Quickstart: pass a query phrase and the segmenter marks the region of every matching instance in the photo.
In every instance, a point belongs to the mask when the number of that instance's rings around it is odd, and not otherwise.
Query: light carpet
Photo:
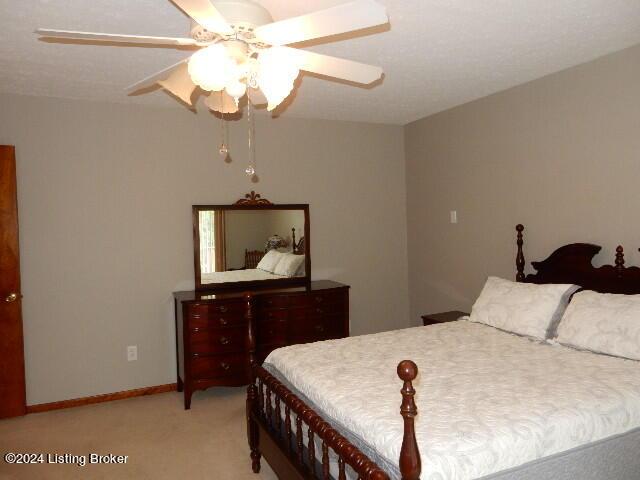
[[[263,459],[261,474],[252,474],[246,437],[244,388],[214,388],[207,391],[194,393],[191,411],[184,411],[181,394],[174,392],[29,415],[20,418],[0,420],[0,453],[3,457],[8,452],[45,454],[45,464],[9,465],[0,457],[0,480],[63,479],[150,479],[266,480],[275,480],[276,476]],[[46,457],[48,453],[78,455],[101,454],[128,455],[127,463],[106,465],[46,464]]]

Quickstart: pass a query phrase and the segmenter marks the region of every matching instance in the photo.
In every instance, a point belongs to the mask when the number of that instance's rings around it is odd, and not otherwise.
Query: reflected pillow
[[[275,268],[273,274],[289,277],[295,276],[298,271],[303,263],[304,263],[305,257],[304,255],[297,255],[290,253],[284,253],[286,254],[281,254],[282,256]]]
[[[506,331],[539,339],[545,339],[554,335],[557,323],[562,316],[572,295],[580,286],[569,284],[538,284],[514,282],[495,277],[489,277],[480,295],[473,306],[470,317],[470,321],[486,324]]]
[[[276,250],[270,250],[264,255],[258,264],[256,268],[267,272],[274,273],[276,267],[279,262],[284,254],[279,252]]]
[[[640,360],[640,295],[606,294],[589,291],[583,291],[574,296],[559,325],[557,341],[564,345],[573,347],[635,360]]]

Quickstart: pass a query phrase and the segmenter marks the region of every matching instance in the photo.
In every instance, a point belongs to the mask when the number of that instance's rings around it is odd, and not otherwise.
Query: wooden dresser
[[[312,281],[309,286],[249,291],[187,291],[174,293],[176,316],[178,379],[178,390],[184,392],[185,409],[189,409],[193,392],[215,386],[239,386],[248,384],[250,380],[249,369],[252,355],[260,364],[272,350],[283,346],[345,337],[349,335],[349,286],[331,281]],[[255,351],[251,351],[251,343],[255,343]],[[249,338],[252,331],[255,342]]]

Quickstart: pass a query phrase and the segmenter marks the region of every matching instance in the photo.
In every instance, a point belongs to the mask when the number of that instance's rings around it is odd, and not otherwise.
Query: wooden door
[[[15,150],[13,146],[0,146],[0,418],[17,416],[26,414],[26,404],[23,335],[21,308],[18,227],[16,173]]]

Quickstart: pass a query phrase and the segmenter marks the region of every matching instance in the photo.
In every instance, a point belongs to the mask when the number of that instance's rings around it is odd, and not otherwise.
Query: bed
[[[248,434],[253,470],[258,472],[262,455],[281,479],[393,479],[410,480],[425,479],[493,479],[500,480],[585,479],[638,480],[640,471],[640,362],[537,341],[463,319],[456,322],[279,349],[268,357],[263,366],[252,366],[256,382],[249,385],[247,399]],[[640,294],[640,268],[625,267],[622,247],[617,248],[615,264],[594,268],[590,261],[601,248],[591,244],[572,244],[559,248],[543,262],[532,262],[537,274],[524,276],[523,226],[517,225],[516,281],[541,284],[574,283],[598,292]],[[396,364],[401,383],[394,377]],[[397,390],[402,383],[401,402]],[[422,412],[418,416],[416,398]]]

